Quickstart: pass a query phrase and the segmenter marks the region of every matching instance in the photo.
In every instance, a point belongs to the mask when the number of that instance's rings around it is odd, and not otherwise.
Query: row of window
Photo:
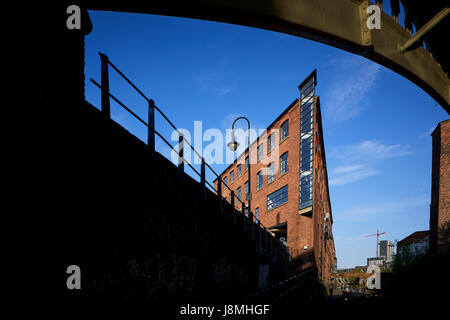
[[[280,174],[283,175],[288,172],[288,152],[285,152],[280,158]],[[269,164],[268,169],[268,183],[270,183],[274,181],[275,171],[274,166],[275,168],[275,163],[273,162]],[[263,178],[262,171],[257,172],[257,190],[261,189],[263,185]],[[233,169],[230,173],[230,184],[234,182],[234,171]],[[238,177],[242,176],[241,175],[241,165],[237,165],[237,171]],[[223,177],[225,178],[223,180],[226,185],[227,183],[227,177]],[[248,181],[244,184],[246,184],[246,191],[248,194],[247,190],[248,188]]]
[[[280,138],[280,142],[281,142],[286,139],[289,135],[289,120],[287,120],[282,123],[281,127]],[[268,148],[267,153],[270,153],[273,149],[275,145],[275,134],[273,133],[268,136],[268,144],[267,142]],[[257,149],[257,161],[261,160],[263,156],[263,146],[264,145],[260,144]]]
[[[301,143],[300,166],[300,182],[299,209],[302,209],[312,205],[313,189],[313,162],[314,156],[313,152],[314,138],[313,134],[314,126],[314,107],[315,85],[315,78],[312,77],[300,88],[302,101],[301,106],[301,116],[300,127]]]
[[[267,211],[271,210],[287,202],[288,202],[288,185],[286,185],[281,188],[268,195],[267,196]],[[239,200],[241,199],[241,189],[240,186],[237,190],[237,194],[236,194]],[[258,207],[256,208],[255,209],[255,213],[256,219],[260,220],[259,219],[259,207]],[[231,201],[231,194],[230,196],[230,203]]]
[[[287,138],[289,134],[289,120],[287,120],[282,123],[281,128],[280,142]],[[272,151],[274,147],[275,143],[275,134],[271,134],[268,138],[268,153]],[[262,160],[263,156],[263,144],[260,144],[257,148],[257,160],[258,162]],[[240,163],[237,167],[236,178],[240,177],[242,173],[242,168]],[[233,169],[230,173],[230,184],[234,182],[235,178],[234,175],[234,171]],[[245,170],[248,170],[249,166],[249,160],[247,156],[245,159]],[[224,181],[226,185],[227,183],[227,177],[224,177]]]

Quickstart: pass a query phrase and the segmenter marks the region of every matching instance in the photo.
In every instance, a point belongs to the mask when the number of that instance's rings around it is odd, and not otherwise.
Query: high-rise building
[[[385,261],[388,262],[392,261],[394,254],[394,244],[388,240],[381,240],[379,246],[380,244],[380,256],[383,257],[384,257]]]
[[[429,243],[430,251],[434,253],[439,253],[450,250],[450,119],[445,121],[440,122],[432,133],[432,170],[431,193],[430,218],[430,238]]]
[[[302,267],[317,266],[319,275],[323,280],[327,280],[336,267],[336,259],[332,228],[333,220],[328,187],[328,180],[322,126],[320,99],[314,94],[317,81],[315,69],[299,86],[300,97],[294,100],[267,128],[250,147],[250,157],[248,148],[227,168],[220,174],[222,181],[229,180],[227,186],[222,187],[222,196],[230,202],[231,191],[244,201],[248,198],[248,167],[252,173],[250,178],[251,200],[251,211],[267,229],[287,245],[290,254],[302,260]],[[233,181],[228,177],[238,171]],[[239,210],[241,204],[235,204]]]

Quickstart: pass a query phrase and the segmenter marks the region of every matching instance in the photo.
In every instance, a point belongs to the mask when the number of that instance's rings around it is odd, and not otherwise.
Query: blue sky
[[[86,99],[96,106],[100,106],[100,91],[89,81],[91,77],[100,82],[100,60],[97,52],[103,52],[150,97],[160,106],[177,127],[193,130],[194,120],[201,120],[204,130],[209,128],[228,129],[235,118],[242,115],[250,119],[254,128],[266,128],[299,94],[297,86],[316,67],[318,83],[316,93],[321,99],[324,136],[334,223],[333,227],[339,269],[365,264],[367,257],[375,256],[376,239],[363,237],[378,230],[387,232],[381,239],[400,240],[415,231],[429,229],[429,213],[431,169],[431,131],[440,121],[448,119],[448,115],[435,101],[419,88],[399,75],[364,58],[315,42],[274,32],[227,24],[189,19],[149,15],[90,11],[94,29],[86,38]],[[111,92],[145,119],[147,115],[146,103],[111,71]],[[112,102],[112,117],[131,132],[146,141],[146,129]],[[158,115],[155,128],[169,138],[172,131]],[[161,141],[157,141],[157,150],[168,156],[168,149]],[[227,166],[214,164],[215,172],[220,172]]]

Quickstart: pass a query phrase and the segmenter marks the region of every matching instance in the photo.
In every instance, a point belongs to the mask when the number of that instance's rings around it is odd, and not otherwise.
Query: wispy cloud
[[[349,221],[361,221],[374,219],[375,217],[379,218],[380,215],[386,214],[390,214],[399,213],[410,209],[428,204],[430,200],[428,195],[423,194],[418,196],[401,199],[392,202],[379,204],[380,203],[364,206],[351,208],[341,215],[339,215],[339,219]]]
[[[335,186],[343,185],[355,182],[380,173],[376,166],[382,161],[393,158],[408,155],[412,153],[411,147],[408,145],[396,144],[385,144],[378,140],[366,140],[356,144],[340,146],[333,148],[330,152],[330,156],[340,162],[345,163],[345,165],[336,167],[330,171],[330,185]]]
[[[361,160],[372,162],[408,155],[412,153],[411,147],[409,145],[395,144],[390,144],[392,145],[385,144],[378,140],[373,139],[371,140],[366,140],[356,144],[342,146],[335,148],[331,151],[332,155],[333,156],[340,159]]]
[[[357,115],[365,108],[364,103],[364,99],[374,87],[380,71],[381,66],[364,58],[357,56],[349,56],[351,57],[340,58],[330,61],[330,68],[333,68],[335,72],[331,72],[336,75],[331,79],[332,83],[330,88],[327,92],[325,96],[327,102],[325,105],[325,115],[330,118],[337,121],[343,121],[351,118]]]
[[[370,176],[374,175],[378,173],[375,169],[361,165],[354,165],[352,166],[346,166],[338,167],[332,170],[332,177],[329,182],[330,185],[333,186],[343,185],[361,180]]]

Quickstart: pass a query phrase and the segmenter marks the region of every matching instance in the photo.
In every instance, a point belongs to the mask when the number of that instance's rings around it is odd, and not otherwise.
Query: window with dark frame
[[[241,165],[240,163],[237,167],[237,178],[241,176]]]
[[[247,171],[249,168],[249,160],[248,155],[245,159],[245,170]]]
[[[274,169],[275,163],[273,162],[269,164],[268,169],[268,183],[270,183],[274,181]]]
[[[260,190],[263,186],[263,176],[261,171],[260,170],[257,174],[257,190]]]
[[[275,143],[275,134],[273,133],[269,135],[268,140],[268,149],[267,153],[269,153],[273,150]]]
[[[268,211],[277,207],[287,202],[288,200],[288,185],[285,185],[285,186],[272,193],[268,195],[267,196],[267,209]]]
[[[288,172],[288,152],[285,152],[280,158],[280,174],[282,175]]]
[[[289,133],[289,120],[287,120],[282,123],[281,128],[280,141],[282,141],[288,137]]]
[[[257,148],[257,160],[258,162],[262,160],[263,154],[263,144],[260,144]]]
[[[230,184],[233,183],[234,179],[234,171],[231,171],[230,174]]]
[[[237,196],[238,200],[241,200],[241,187],[238,187],[237,192]]]
[[[255,215],[257,222],[259,219],[259,207],[255,208]]]

